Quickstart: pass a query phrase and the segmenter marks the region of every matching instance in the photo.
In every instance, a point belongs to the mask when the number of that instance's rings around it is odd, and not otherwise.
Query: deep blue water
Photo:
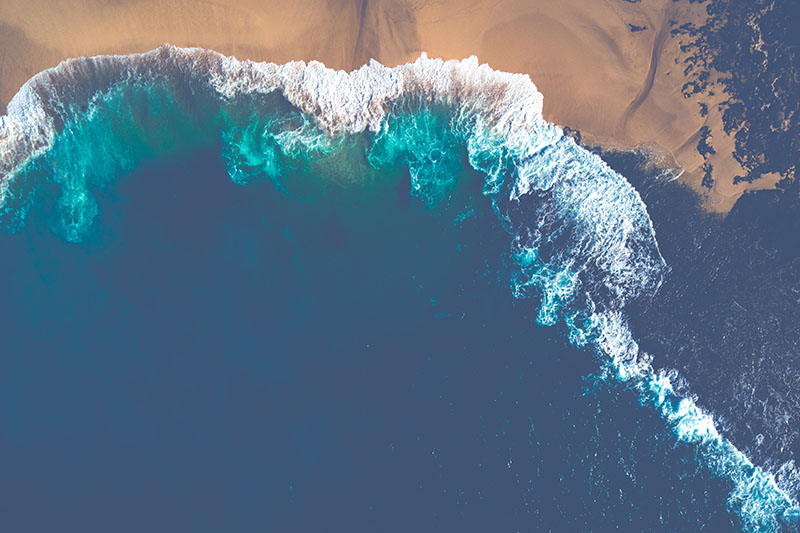
[[[21,232],[0,237],[2,291],[0,384],[0,516],[7,531],[424,531],[735,530],[736,518],[725,509],[730,485],[706,472],[690,445],[676,444],[671,428],[619,384],[591,377],[600,367],[592,352],[571,347],[562,329],[536,326],[536,304],[514,298],[510,286],[510,240],[481,191],[483,178],[464,169],[452,201],[432,207],[411,195],[407,167],[382,172],[363,184],[338,185],[298,171],[294,179],[311,183],[301,192],[283,193],[267,182],[240,186],[229,179],[216,145],[150,162],[98,193],[100,214],[92,232],[78,245],[52,232],[52,208],[35,208]]]

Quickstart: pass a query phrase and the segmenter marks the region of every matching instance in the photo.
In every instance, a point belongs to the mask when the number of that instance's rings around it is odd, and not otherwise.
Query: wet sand
[[[703,8],[686,0],[643,0],[635,4],[622,0],[444,0],[440,1],[398,0],[299,0],[292,2],[269,0],[166,1],[162,0],[97,0],[80,3],[61,0],[6,0],[0,4],[0,101],[4,106],[29,77],[71,56],[142,52],[166,42],[181,46],[200,46],[238,57],[275,62],[318,59],[333,68],[351,70],[373,58],[390,67],[416,58],[421,51],[447,59],[475,56],[497,69],[528,73],[544,96],[545,119],[579,130],[587,142],[623,149],[646,147],[659,165],[683,168],[680,179],[704,195],[706,208],[725,213],[745,190],[773,186],[778,176],[762,178],[753,184],[733,184],[733,177],[744,173],[732,156],[733,139],[722,130],[721,114],[715,105],[726,98],[718,86],[709,84],[715,95],[702,94],[686,99],[680,91],[685,81],[679,40],[687,37],[671,35],[670,30],[687,21],[700,22],[705,15]],[[710,128],[710,142],[717,154],[710,156],[715,182],[710,192],[701,186],[704,159],[697,149],[703,126]],[[700,101],[708,105],[708,116],[700,115]]]

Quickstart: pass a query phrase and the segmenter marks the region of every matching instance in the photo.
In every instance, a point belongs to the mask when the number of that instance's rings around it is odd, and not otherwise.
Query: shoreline
[[[733,483],[732,499],[746,503],[734,511],[744,523],[774,523],[794,511],[796,503],[771,476],[722,435],[711,417],[692,400],[677,394],[669,378],[658,373],[634,340],[627,318],[619,310],[643,294],[652,295],[660,288],[666,266],[655,239],[655,228],[638,191],[597,156],[579,146],[541,118],[541,97],[527,76],[494,71],[473,59],[459,62],[424,59],[391,71],[376,64],[348,76],[313,63],[281,65],[240,62],[203,49],[181,49],[165,46],[144,55],[107,57],[69,61],[35,78],[13,103],[11,118],[22,117],[19,139],[27,143],[41,124],[26,120],[40,108],[41,116],[59,119],[58,112],[72,112],[92,95],[98,81],[113,85],[139,79],[170,81],[183,77],[198,90],[186,92],[188,102],[208,93],[224,97],[253,97],[279,90],[293,106],[318,118],[324,134],[345,131],[379,130],[391,101],[415,92],[436,103],[451,102],[488,120],[476,122],[500,132],[520,174],[514,183],[514,195],[524,196],[532,189],[548,192],[533,202],[536,211],[517,217],[512,207],[505,216],[513,229],[515,252],[523,277],[513,291],[521,299],[533,285],[544,291],[536,322],[544,327],[562,322],[560,307],[590,312],[589,330],[573,325],[575,335],[567,338],[579,347],[591,343],[598,357],[614,370],[613,379],[636,393],[636,401],[669,423],[676,441],[692,445],[713,475],[726,476]],[[67,180],[69,194],[56,203],[64,213],[64,235],[68,241],[79,242],[99,211],[91,190],[96,176],[78,173],[78,180]],[[540,228],[574,227],[566,255],[554,254],[552,266],[542,262],[526,240]],[[592,280],[562,301],[564,265],[587,264],[586,275]],[[524,168],[537,169],[548,165],[556,179],[549,183],[535,172],[523,173]],[[102,144],[90,169],[118,150]],[[49,165],[63,176],[53,181],[63,183],[73,164]],[[236,143],[240,154],[255,154],[243,136]],[[118,117],[115,107],[96,105],[97,114]],[[67,151],[82,161],[92,157],[91,149]],[[258,147],[265,133],[258,128],[249,131]],[[597,310],[593,304],[612,294],[608,307]],[[279,128],[271,133],[276,143],[289,131]],[[246,162],[258,169],[266,169],[269,161]],[[471,133],[473,139],[487,139],[479,127]],[[68,135],[81,135],[79,127],[62,130]],[[60,132],[53,121],[47,122],[53,135]],[[124,144],[129,137],[124,129],[117,131]],[[578,289],[577,276],[567,278]],[[483,99],[484,94],[496,95],[494,100]],[[763,487],[763,492],[753,492],[752,486]],[[542,140],[553,141],[544,150]],[[100,129],[109,123],[99,118]],[[490,151],[496,158],[505,151]],[[507,180],[508,173],[497,173]]]
[[[350,71],[374,59],[390,68],[416,59],[424,51],[430,58],[462,59],[473,55],[496,70],[528,74],[544,98],[544,119],[575,130],[605,148],[636,149],[647,145],[670,155],[684,171],[679,179],[701,195],[705,209],[725,214],[745,191],[773,187],[779,176],[734,185],[733,178],[743,172],[733,156],[733,139],[722,130],[721,112],[714,103],[723,98],[719,84],[709,83],[709,93],[685,99],[680,89],[688,79],[682,72],[681,35],[671,35],[671,29],[685,23],[705,20],[704,6],[687,1],[660,0],[644,3],[631,3],[620,0],[565,0],[556,4],[544,1],[506,0],[495,6],[478,0],[463,2],[448,0],[434,4],[384,1],[338,0],[322,6],[312,0],[301,0],[291,5],[253,0],[201,3],[177,2],[168,6],[155,0],[102,0],[97,7],[76,6],[64,0],[13,0],[0,5],[0,109],[4,107],[27,79],[69,57],[145,52],[167,42],[177,46],[198,46],[243,59],[281,64],[293,60],[318,60],[332,69]],[[712,165],[715,179],[711,190],[702,187],[705,163]],[[716,152],[706,158],[698,150],[698,142],[704,139]],[[701,115],[699,103],[708,105],[707,116]]]

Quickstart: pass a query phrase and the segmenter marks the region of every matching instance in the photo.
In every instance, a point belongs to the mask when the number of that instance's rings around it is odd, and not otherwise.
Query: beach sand
[[[744,173],[732,155],[734,140],[722,130],[721,114],[716,105],[725,98],[719,86],[710,85],[716,96],[705,94],[686,99],[680,90],[685,82],[679,36],[672,36],[669,30],[687,21],[702,22],[705,8],[687,0],[644,0],[634,3],[623,0],[315,0],[278,1],[274,0],[94,0],[79,3],[61,0],[4,0],[0,5],[0,102],[5,105],[29,77],[70,57],[147,51],[165,42],[181,46],[199,46],[242,58],[280,63],[296,59],[321,61],[332,68],[352,70],[373,58],[390,67],[414,59],[424,50],[431,57],[450,59],[474,55],[496,69],[529,74],[544,96],[545,119],[580,131],[585,141],[609,148],[647,148],[659,165],[684,169],[680,179],[702,194],[707,209],[726,213],[743,191],[774,186],[779,176],[767,176],[753,183],[733,185],[733,177]],[[715,154],[709,157],[715,181],[710,191],[701,187],[704,158],[696,149],[704,126],[709,128]],[[708,116],[701,116],[699,102],[708,104]],[[646,28],[633,33],[630,25]]]

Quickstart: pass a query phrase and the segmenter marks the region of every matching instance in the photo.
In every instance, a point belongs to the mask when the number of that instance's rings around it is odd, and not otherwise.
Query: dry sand
[[[663,165],[683,167],[682,180],[704,195],[706,208],[725,213],[746,189],[773,187],[778,176],[766,177],[753,184],[732,185],[732,177],[744,173],[732,156],[733,139],[721,130],[721,116],[715,104],[725,98],[719,87],[712,86],[717,96],[700,95],[687,100],[680,91],[685,81],[678,36],[671,36],[669,22],[703,21],[703,8],[686,0],[643,0],[637,4],[622,0],[215,0],[3,0],[0,4],[0,105],[5,105],[26,79],[68,57],[147,51],[166,41],[175,45],[207,47],[237,57],[281,63],[292,59],[319,60],[331,67],[352,70],[372,58],[390,66],[415,59],[422,50],[432,57],[459,58],[473,55],[497,69],[528,73],[544,96],[545,119],[581,131],[586,140],[615,148],[648,147]],[[710,193],[700,187],[703,159],[696,148],[702,126],[709,126],[716,155],[710,157],[716,181]],[[700,116],[699,101],[708,104],[708,117]],[[631,32],[628,24],[647,27],[644,31]]]

